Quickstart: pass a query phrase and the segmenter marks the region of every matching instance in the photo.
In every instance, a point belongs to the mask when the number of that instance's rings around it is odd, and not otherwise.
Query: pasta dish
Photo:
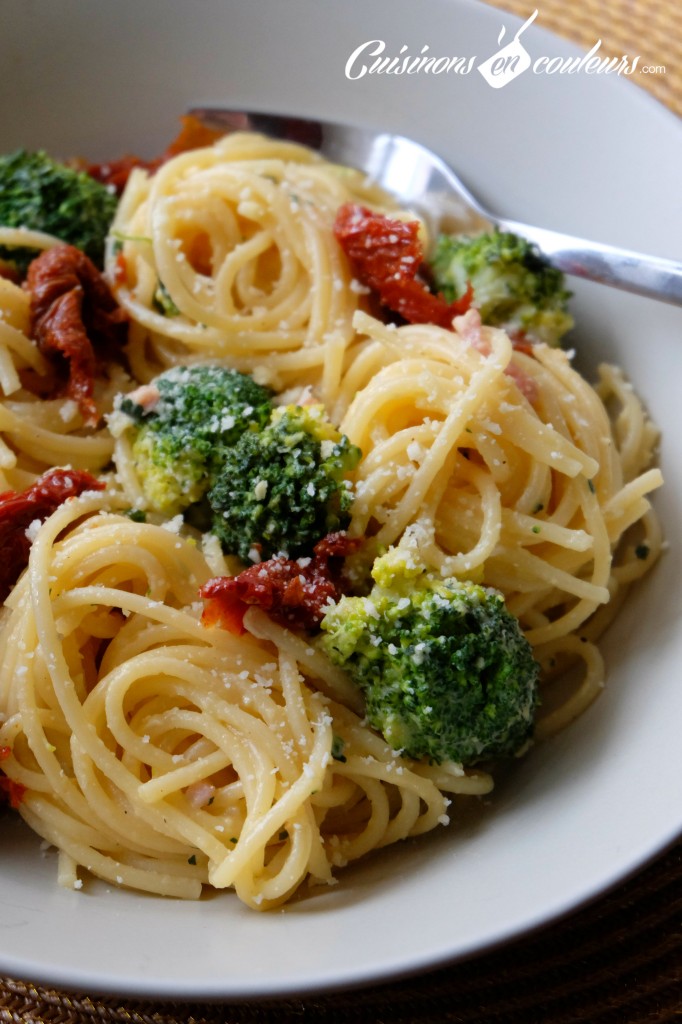
[[[512,312],[490,313],[488,299],[503,271],[487,256],[482,275],[449,239],[430,239],[423,224],[355,171],[334,165],[301,146],[240,132],[178,148],[156,163],[97,169],[112,204],[99,259],[64,235],[0,220],[0,527],[5,565],[0,570],[0,755],[5,793],[30,827],[58,851],[59,883],[80,889],[92,874],[110,883],[166,896],[198,898],[204,887],[230,888],[253,909],[276,908],[305,886],[335,883],[338,869],[372,851],[453,823],[464,800],[491,792],[496,765],[565,728],[592,703],[606,682],[599,640],[631,584],[651,569],[662,547],[649,496],[663,481],[654,459],[658,434],[622,370],[605,364],[592,385],[551,333],[570,325],[566,309],[541,305],[554,279]],[[495,240],[500,261],[511,267],[510,240]]]

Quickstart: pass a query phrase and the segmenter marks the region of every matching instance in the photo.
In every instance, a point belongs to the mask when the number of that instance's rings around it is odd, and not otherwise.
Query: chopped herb
[[[544,509],[544,505],[542,502],[538,502],[535,507],[533,511],[534,515],[538,513]]]
[[[109,234],[115,239],[115,245],[126,241],[151,243],[152,241],[151,237],[132,235],[117,231],[113,231]]]
[[[188,858],[188,864],[192,865],[196,865],[197,861],[196,856],[194,854]]]
[[[279,832],[278,837],[278,841],[283,841],[289,838],[289,834],[287,830],[285,829],[284,829]]]
[[[172,299],[163,282],[159,281],[153,296],[152,303],[153,308],[162,315],[168,317],[174,317],[179,315],[180,311]]]
[[[332,742],[331,752],[333,759],[345,763],[347,759],[343,753],[345,742],[341,737],[334,735]]]
[[[236,837],[231,837],[229,841],[234,844],[236,844],[238,840],[237,839]]]
[[[596,489],[594,484],[592,480],[588,479],[587,481],[588,487],[592,494],[596,493]]]
[[[538,525],[534,525],[532,528],[532,532],[535,534],[539,534],[541,531],[541,527]]]
[[[134,522],[139,523],[146,523],[146,514],[144,510],[132,508],[124,510],[123,514]]]
[[[635,549],[635,554],[638,559],[644,560],[648,557],[650,553],[650,549],[648,545],[644,544],[639,544]]]

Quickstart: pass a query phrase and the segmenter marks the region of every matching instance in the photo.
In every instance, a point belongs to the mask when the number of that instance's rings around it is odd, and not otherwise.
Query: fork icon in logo
[[[476,67],[491,87],[500,88],[507,84],[530,67],[531,63],[531,58],[519,38],[529,25],[534,21],[538,14],[537,8],[517,31],[512,40],[481,64]],[[504,25],[498,38],[499,45],[502,41],[505,31]]]

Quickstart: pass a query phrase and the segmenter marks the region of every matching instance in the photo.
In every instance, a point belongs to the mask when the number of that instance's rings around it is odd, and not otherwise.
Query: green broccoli
[[[271,393],[249,377],[234,370],[217,366],[174,367],[130,395],[119,397],[115,407],[131,420],[133,463],[151,510],[170,517],[183,512],[203,499],[219,473],[224,451],[236,443],[243,433],[260,430],[268,421],[271,409]]]
[[[349,520],[348,511],[352,502],[352,491],[345,477],[358,463],[361,451],[327,421],[322,405],[299,406],[291,405],[275,408],[269,423],[261,432],[245,432],[233,447],[225,451],[220,477],[207,496],[213,512],[213,529],[226,551],[238,554],[245,560],[266,559],[283,551],[293,558],[310,551],[315,542],[330,532],[345,528]]]
[[[550,266],[535,247],[526,240],[514,234],[495,231],[474,236],[440,236],[429,264],[435,289],[442,293],[449,303],[463,296],[470,283],[473,290],[473,305],[479,309],[483,323],[504,328],[513,336],[525,337],[532,342],[545,342],[553,347],[573,325],[573,320],[567,310],[567,302],[571,294],[565,289],[563,272]]]
[[[117,206],[117,198],[103,185],[84,172],[72,169],[55,161],[42,151],[33,153],[20,150],[0,158],[0,225],[10,227],[23,227],[51,234],[83,251],[101,269],[103,262],[105,238]],[[1,247],[0,256],[12,261],[22,273],[37,254],[35,250],[26,248]]]
[[[518,754],[531,737],[537,697],[538,666],[516,619],[507,611],[501,592],[452,578],[444,579],[422,566],[410,545],[395,547],[374,562],[372,573],[375,583],[367,597],[343,596],[323,618],[320,645],[334,663],[344,667],[365,694],[367,719],[393,747],[416,759],[426,758],[433,762],[453,761],[464,764]]]

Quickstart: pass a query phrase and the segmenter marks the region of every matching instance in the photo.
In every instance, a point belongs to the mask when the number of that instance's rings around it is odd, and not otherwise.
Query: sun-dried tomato
[[[179,133],[172,141],[159,159],[161,163],[167,161],[174,156],[194,149],[206,147],[211,145],[226,133],[222,130],[210,127],[194,115],[185,115],[180,118],[181,126]]]
[[[384,216],[358,204],[346,203],[339,208],[334,225],[334,233],[352,264],[362,272],[362,283],[378,291],[390,280],[414,276],[422,260],[422,246],[418,236],[418,223],[414,221],[401,221]]]
[[[32,539],[26,534],[29,527],[35,521],[42,522],[66,500],[87,490],[102,490],[105,485],[86,472],[77,470],[54,469],[49,471],[22,492],[8,491],[0,494],[0,601],[4,601],[28,563]]]
[[[217,626],[240,636],[245,630],[243,619],[249,606],[257,605],[274,620],[290,628],[312,631],[318,627],[324,615],[325,605],[341,597],[343,559],[359,548],[361,540],[349,538],[344,532],[331,533],[314,546],[313,557],[295,560],[277,557],[248,568],[235,577],[215,577],[200,588],[200,595],[206,603],[201,622],[206,626]]]
[[[410,323],[430,323],[451,329],[453,318],[466,312],[471,305],[473,291],[470,286],[463,296],[449,305],[441,295],[434,295],[417,276],[423,262],[423,248],[418,236],[419,228],[417,221],[402,221],[384,216],[358,204],[346,203],[339,208],[334,225],[334,233],[345,253],[358,280],[377,294],[381,303]]]
[[[11,282],[18,285],[21,283],[21,275],[14,265],[5,261],[0,259],[0,278]]]
[[[473,289],[470,283],[461,298],[448,305],[441,295],[435,295],[429,292],[421,282],[413,278],[388,281],[380,292],[382,303],[409,323],[431,323],[451,330],[453,318],[462,314],[470,307],[473,297]]]
[[[124,253],[120,250],[116,256],[114,268],[114,282],[119,285],[124,285],[127,283],[128,275],[128,265]]]
[[[0,770],[0,801],[3,797],[13,809],[17,809],[21,802],[26,791],[26,787],[22,784],[5,777]],[[0,762],[6,760],[11,754],[11,748],[3,745],[0,749]]]
[[[117,304],[106,282],[90,259],[74,246],[63,244],[45,251],[29,265],[26,285],[31,295],[31,330],[41,352],[50,359],[66,366],[68,377],[64,390],[65,394],[76,401],[87,425],[95,426],[101,418],[92,397],[99,361],[120,358],[127,331],[127,315]]]
[[[148,160],[129,154],[115,160],[101,163],[85,164],[84,169],[92,177],[104,184],[113,188],[118,195],[122,194],[131,171],[136,168],[141,168],[153,174],[160,166],[174,156],[190,150],[210,146],[225,133],[209,127],[197,118],[191,115],[180,117],[181,125],[180,131],[161,156]]]
[[[79,165],[93,178],[112,189],[119,197],[122,193],[133,169],[140,168],[149,171],[155,171],[160,164],[159,159],[151,160],[146,160],[131,154],[127,154],[122,157],[106,162],[90,164],[86,162]]]
[[[0,775],[0,797],[4,798],[12,809],[17,809],[22,801],[26,791],[26,787],[23,784]]]

